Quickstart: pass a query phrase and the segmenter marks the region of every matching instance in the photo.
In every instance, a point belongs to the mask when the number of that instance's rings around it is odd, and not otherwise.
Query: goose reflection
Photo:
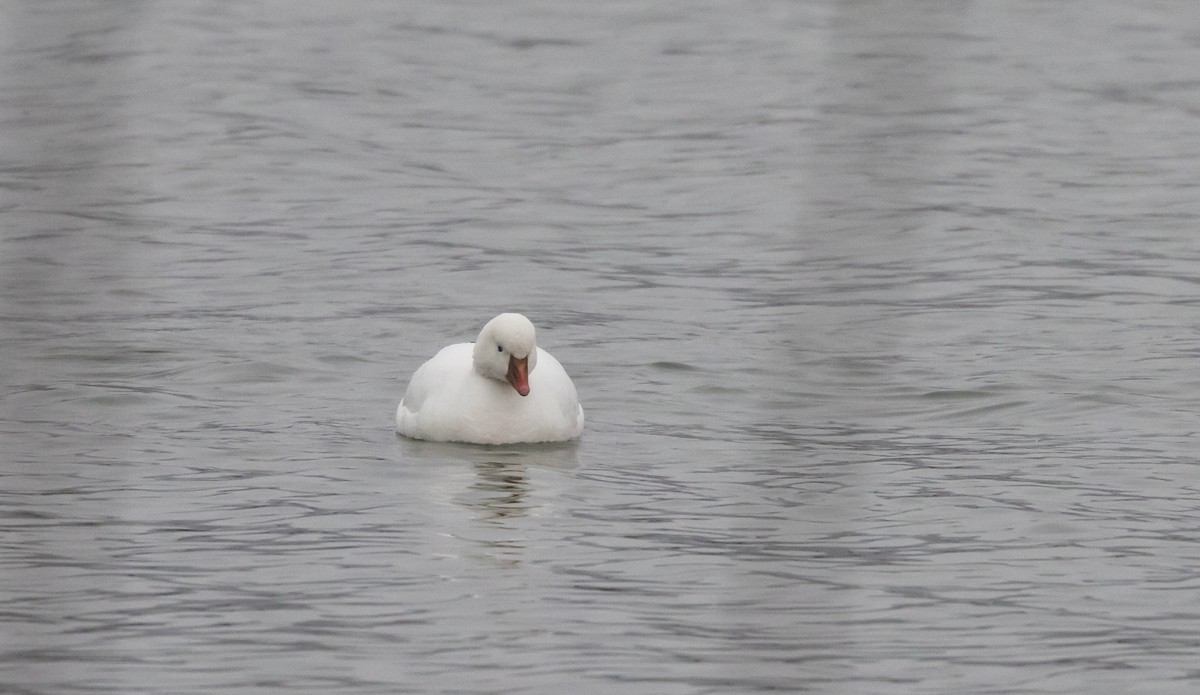
[[[476,451],[479,455],[473,456],[471,461],[475,475],[468,492],[463,498],[467,505],[479,512],[478,519],[498,521],[527,515],[534,505],[529,499],[531,480],[531,469],[544,468],[571,469],[577,466],[576,443],[496,447]]]
[[[518,460],[487,460],[474,463],[476,476],[470,487],[472,494],[466,496],[468,505],[479,511],[481,518],[494,520],[523,516],[528,513],[529,476],[525,464]]]
[[[406,459],[434,467],[431,492],[468,513],[455,515],[446,522],[450,535],[475,547],[468,554],[493,561],[507,567],[519,565],[529,538],[527,517],[543,515],[542,508],[560,496],[544,487],[555,485],[558,477],[578,467],[577,442],[532,445],[480,446],[422,441],[399,438]]]

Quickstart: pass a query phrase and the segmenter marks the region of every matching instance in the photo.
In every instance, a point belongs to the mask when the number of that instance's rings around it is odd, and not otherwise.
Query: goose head
[[[501,381],[507,381],[520,396],[528,395],[530,388],[528,379],[536,364],[535,327],[525,316],[515,313],[503,313],[488,322],[480,332],[473,349],[473,361],[475,370],[483,376]]]

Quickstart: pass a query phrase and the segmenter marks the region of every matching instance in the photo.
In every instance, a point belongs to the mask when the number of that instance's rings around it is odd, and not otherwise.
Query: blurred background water
[[[25,694],[118,693],[1193,693],[1200,685],[1200,486],[1197,467],[1200,124],[1200,12],[1187,2],[618,2],[94,3],[66,0],[0,6],[0,691]],[[523,311],[576,380],[589,426],[575,446],[496,448],[427,444],[396,438],[391,420],[409,374],[441,345],[466,340],[500,310]]]

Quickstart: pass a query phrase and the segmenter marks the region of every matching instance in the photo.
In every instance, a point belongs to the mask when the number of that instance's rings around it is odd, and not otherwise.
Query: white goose
[[[482,329],[475,343],[454,344],[443,348],[415,372],[397,409],[396,426],[399,434],[417,439],[488,444],[502,444],[565,441],[579,437],[584,425],[584,414],[573,383],[559,362],[549,353],[535,345],[535,327],[524,315],[504,312],[490,321]]]

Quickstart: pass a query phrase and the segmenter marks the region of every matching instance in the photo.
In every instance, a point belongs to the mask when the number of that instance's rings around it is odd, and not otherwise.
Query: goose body
[[[446,346],[416,370],[397,409],[396,427],[399,434],[416,439],[487,444],[503,444],[565,441],[578,437],[583,429],[584,415],[573,383],[559,362],[548,352],[536,346],[534,325],[521,314],[506,313],[498,316],[483,327],[475,343],[461,343]]]

